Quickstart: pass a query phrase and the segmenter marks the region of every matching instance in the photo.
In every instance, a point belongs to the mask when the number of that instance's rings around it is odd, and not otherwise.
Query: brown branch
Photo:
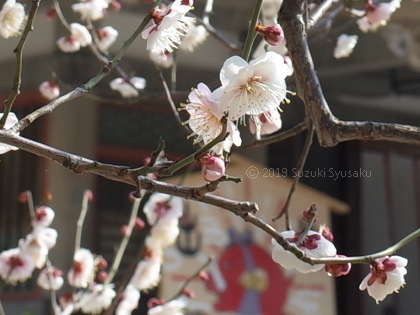
[[[331,111],[322,91],[320,83],[315,71],[314,66],[307,42],[307,36],[303,20],[304,0],[284,0],[280,15],[281,25],[284,31],[288,49],[291,56],[298,86],[298,93],[304,102],[315,128],[318,140],[321,146],[328,147],[334,146],[341,142],[353,140],[388,141],[411,144],[420,145],[420,128],[414,126],[376,122],[364,121],[360,122],[350,121],[342,121],[335,117]]]
[[[226,209],[239,215],[246,212],[250,212],[255,213],[258,209],[258,204],[246,201],[242,202],[207,194],[207,193],[215,190],[214,185],[208,184],[198,187],[189,187],[177,185],[156,181],[151,179],[146,176],[137,176],[126,166],[106,164],[60,150],[17,135],[8,130],[0,130],[0,142],[15,146],[25,151],[58,163],[76,174],[85,174],[89,173],[101,176],[110,180],[121,182],[153,192],[158,192],[194,200],[209,204]]]
[[[288,209],[294,192],[299,182],[300,176],[298,175],[302,173],[308,155],[311,147],[314,134],[314,129],[312,123],[309,123],[310,126],[307,134],[303,150],[297,164],[297,168],[298,176],[294,177],[292,185],[290,189],[285,203],[280,212],[276,217],[271,220],[275,221],[280,218],[281,218],[283,214],[285,215],[286,227],[287,230],[291,230]]]
[[[10,129],[14,132],[19,132],[23,130],[36,120],[46,114],[52,113],[55,108],[61,105],[79,97],[89,92],[87,90],[79,87],[72,91],[52,101],[48,104],[34,111],[23,118],[15,125]]]
[[[280,133],[265,137],[264,137],[260,140],[256,140],[248,144],[232,149],[232,153],[233,152],[245,149],[258,147],[271,144],[282,141],[295,136],[299,134],[307,129],[307,124],[305,121],[299,123],[293,127],[287,130]]]

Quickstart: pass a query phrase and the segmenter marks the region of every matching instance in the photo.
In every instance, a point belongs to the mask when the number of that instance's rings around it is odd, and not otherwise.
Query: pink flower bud
[[[49,101],[57,98],[60,94],[60,89],[57,82],[55,81],[43,81],[39,87],[39,90],[42,96],[48,100],[50,100]]]
[[[129,227],[126,225],[122,225],[120,229],[120,231],[121,235],[126,236],[128,236],[130,233]]]
[[[206,181],[211,182],[215,181],[219,179],[223,176],[225,175],[225,163],[223,158],[222,157],[206,155],[200,158],[201,166],[201,171],[202,175]]]
[[[182,291],[183,295],[184,295],[189,298],[191,298],[191,299],[195,297],[195,295],[194,291],[188,290],[189,289],[185,289]]]
[[[121,9],[121,3],[115,0],[112,0],[109,4],[109,8],[113,11],[115,12],[119,12]]]
[[[209,275],[208,273],[204,271],[200,271],[199,276],[199,278],[206,282],[209,280]]]
[[[140,218],[136,218],[135,221],[134,227],[136,230],[140,230],[144,228],[145,226],[145,222]]]
[[[282,28],[278,25],[264,26],[260,23],[258,23],[256,27],[256,31],[263,35],[265,41],[269,44],[273,46],[275,46],[284,40],[284,34]]]
[[[304,221],[308,223],[310,220],[312,215],[316,214],[317,209],[315,204],[312,204],[309,209],[303,211],[302,218]],[[315,217],[315,222],[317,221],[317,217]]]
[[[107,279],[108,275],[108,273],[104,271],[99,271],[96,275],[96,279],[97,281],[102,283],[103,282]]]
[[[105,270],[107,268],[108,264],[108,263],[105,258],[101,257],[103,256],[98,256],[95,260],[96,267],[100,270]]]
[[[152,298],[148,300],[147,305],[148,308],[152,308],[159,305],[163,305],[165,302],[165,300],[156,298]]]

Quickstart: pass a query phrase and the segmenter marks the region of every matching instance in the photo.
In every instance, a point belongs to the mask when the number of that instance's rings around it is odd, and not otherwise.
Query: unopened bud
[[[188,289],[184,289],[182,293],[187,297],[192,299],[196,296],[195,295],[194,291],[192,291]]]
[[[223,176],[225,175],[225,162],[223,158],[218,156],[211,156],[207,154],[200,158],[201,166],[201,171],[202,175],[206,181],[211,182],[215,181],[219,179]]]
[[[273,46],[275,46],[284,40],[284,34],[282,29],[280,25],[264,26],[260,23],[258,23],[256,27],[256,31],[263,35],[265,41],[269,44]]]
[[[347,263],[343,264],[326,264],[325,266],[325,270],[329,276],[339,277],[340,276],[346,275],[350,272],[351,268],[351,264],[350,263]],[[341,255],[336,255],[336,257],[345,257],[347,256]]]
[[[134,229],[139,230],[143,229],[145,227],[145,223],[142,219],[137,217],[135,220],[134,227]]]

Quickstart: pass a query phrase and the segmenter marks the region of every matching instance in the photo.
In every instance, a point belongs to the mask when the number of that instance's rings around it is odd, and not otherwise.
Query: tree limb
[[[327,147],[331,147],[345,141],[356,140],[385,141],[392,141],[402,143],[420,145],[420,128],[413,126],[396,124],[365,121],[343,121],[335,117],[331,111],[322,91],[321,85],[315,71],[314,66],[307,41],[307,36],[303,19],[303,0],[284,0],[280,15],[280,19],[287,43],[287,47],[291,56],[298,86],[298,93],[304,102],[315,128],[318,140],[321,146]]]

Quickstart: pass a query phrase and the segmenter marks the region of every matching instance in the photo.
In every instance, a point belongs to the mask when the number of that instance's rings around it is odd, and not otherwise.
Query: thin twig
[[[81,238],[83,227],[84,221],[88,210],[88,206],[89,200],[91,196],[91,192],[86,190],[83,196],[82,206],[79,218],[77,222],[77,227],[75,241],[75,247],[74,252],[76,253],[80,248],[81,242]]]
[[[211,257],[209,257],[207,261],[201,266],[200,266],[198,270],[194,273],[184,282],[180,288],[168,301],[170,301],[182,296],[184,291],[192,281],[198,277],[202,271],[206,269],[214,259]]]
[[[309,123],[308,131],[302,153],[297,164],[297,172],[298,176],[295,176],[291,187],[285,203],[280,212],[276,217],[271,220],[275,221],[282,217],[283,213],[285,215],[285,219],[286,229],[289,230],[291,229],[289,217],[289,213],[288,209],[294,192],[299,182],[300,177],[299,175],[302,171],[306,161],[309,151],[311,147],[314,134],[314,128],[312,124],[313,123]]]
[[[126,232],[121,241],[116,254],[112,265],[109,272],[108,276],[104,282],[104,286],[105,286],[112,282],[118,270],[129,241],[134,227],[138,212],[142,198],[142,195],[140,195],[140,198],[134,198],[130,216]]]
[[[183,124],[178,111],[172,97],[171,92],[163,75],[163,74],[162,70],[158,68],[159,77],[160,77],[163,87],[165,91],[166,97],[174,115],[179,125],[185,128],[187,127]]]
[[[252,14],[252,16],[247,34],[247,35],[244,47],[242,54],[242,58],[248,61],[250,57],[251,52],[256,35],[256,28],[261,10],[263,0],[256,0]]]
[[[285,131],[270,136],[264,137],[260,140],[256,140],[248,144],[238,147],[233,148],[232,151],[233,152],[239,151],[245,149],[258,147],[280,142],[297,135],[301,133],[307,129],[307,125],[308,125],[306,121],[304,121]]]
[[[16,58],[16,67],[11,92],[8,98],[4,102],[5,107],[3,115],[0,120],[0,129],[4,127],[8,116],[12,108],[13,104],[17,97],[20,93],[20,89],[22,77],[23,61],[23,49],[29,34],[33,29],[33,23],[41,0],[37,1],[33,0],[26,24],[21,37],[14,51]]]

